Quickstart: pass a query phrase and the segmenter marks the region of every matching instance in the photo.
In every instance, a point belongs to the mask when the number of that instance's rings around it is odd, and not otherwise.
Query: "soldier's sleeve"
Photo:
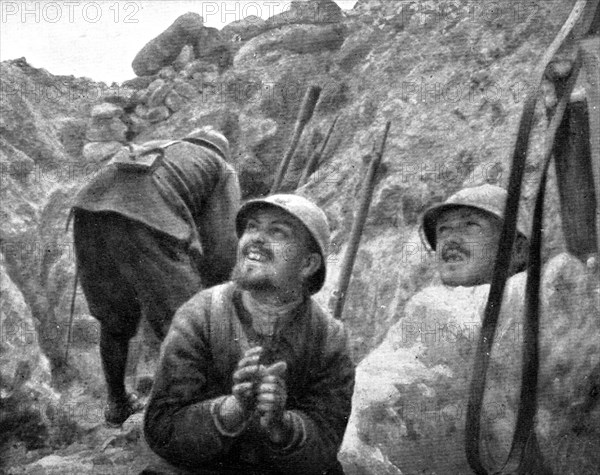
[[[229,452],[233,438],[223,436],[214,422],[214,413],[223,396],[216,387],[211,387],[208,381],[210,359],[210,342],[207,329],[208,314],[211,308],[209,290],[198,294],[180,308],[176,314],[168,334],[162,345],[159,364],[144,420],[144,434],[151,449],[170,463],[190,465],[209,462]]]
[[[238,179],[234,169],[228,164],[224,162],[216,185],[208,198],[201,217],[202,224],[199,228],[203,249],[203,274],[207,281],[207,286],[217,285],[224,282],[228,279],[236,261],[237,239],[235,228],[235,217],[240,205],[240,189]]]
[[[318,350],[318,366],[311,369],[308,384],[305,393],[297,402],[291,411],[296,431],[301,432],[297,445],[286,451],[274,451],[271,456],[274,463],[282,473],[296,474],[300,475],[324,473],[337,465],[337,455],[350,416],[352,395],[354,387],[355,367],[350,357],[347,334],[341,322],[330,319],[321,337],[322,344]]]

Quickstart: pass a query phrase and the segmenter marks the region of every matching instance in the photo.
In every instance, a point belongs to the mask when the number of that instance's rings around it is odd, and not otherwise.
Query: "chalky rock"
[[[132,114],[128,116],[128,121],[129,131],[136,135],[146,130],[150,125],[149,121],[145,119],[140,117],[136,114]]]
[[[317,112],[323,114],[335,112],[342,108],[347,103],[350,98],[350,88],[348,83],[332,78],[326,82],[323,88],[319,99],[319,103],[317,108]]]
[[[132,97],[131,104],[134,106],[140,104],[147,104],[147,102],[149,98],[151,93],[150,93],[149,89],[145,88],[147,89],[143,89],[136,91],[136,92]]]
[[[40,106],[51,101],[61,101],[64,97],[65,105],[72,106],[82,97],[96,97],[96,89],[85,89],[85,93],[78,87],[71,89],[64,83],[50,87],[52,83],[52,76],[44,70],[43,77],[35,80],[44,82],[36,83],[25,73],[33,68],[27,64],[25,58],[21,58],[11,61],[0,61],[0,138],[9,142],[39,164],[56,162],[64,157],[64,152],[55,134],[55,128],[49,119],[39,111]],[[61,117],[69,115],[62,112]],[[3,165],[5,160],[4,156],[2,160]],[[0,150],[1,155],[5,150]]]
[[[201,33],[196,40],[193,45],[195,57],[198,59],[205,59],[212,57],[214,51],[224,45],[225,43],[219,30],[215,28],[206,27],[202,29]]]
[[[149,98],[147,103],[150,108],[159,106],[163,104],[167,96],[170,92],[172,88],[171,84],[165,83],[154,90],[151,94]]]
[[[142,104],[140,104],[136,106],[135,110],[135,114],[139,117],[143,119],[147,119],[149,109],[146,105]]]
[[[150,93],[152,93],[157,89],[165,85],[167,83],[161,78],[157,78],[147,86],[149,87],[147,88]]]
[[[2,433],[0,439],[5,442],[18,441],[23,442],[30,449],[42,447],[48,434],[49,424],[45,411],[47,406],[58,403],[58,396],[50,387],[51,377],[49,361],[40,348],[36,322],[21,292],[12,280],[5,269],[4,258],[14,250],[7,241],[3,246],[3,260],[0,266],[0,292],[2,296],[2,304],[0,308],[0,328],[2,332],[0,340],[0,388]],[[22,252],[22,247],[15,245],[14,252]]]
[[[87,121],[80,119],[67,118],[62,120],[60,123],[60,140],[66,151],[71,157],[78,157],[82,154],[82,149],[86,141]]]
[[[198,95],[198,91],[190,84],[181,78],[176,78],[173,83],[173,87],[174,91],[182,97],[188,99],[194,98]]]
[[[312,54],[339,49],[344,42],[346,30],[342,25],[316,25],[305,24],[284,26],[268,35],[259,35],[248,42],[239,50],[234,59],[234,65],[238,66],[245,62],[272,51],[285,50],[300,54]]]
[[[223,39],[221,33],[216,28],[205,28],[202,34],[194,44],[194,49],[195,57],[206,62],[217,65],[220,70],[224,70],[232,64],[232,54],[229,43]]]
[[[468,474],[469,468],[464,456],[464,417],[468,394],[468,372],[472,365],[471,359],[476,345],[478,314],[485,302],[488,287],[462,288],[431,287],[419,292],[407,304],[404,316],[390,330],[383,343],[358,365],[352,412],[339,457],[347,475],[379,474],[378,468],[382,461],[390,472],[394,467],[401,473],[443,473]],[[491,440],[490,444],[498,446],[498,440]]]
[[[325,25],[321,26],[315,25],[303,25],[296,27],[296,31],[291,30],[282,36],[281,41],[281,46],[289,51],[300,54],[313,54],[325,51],[331,51],[339,49],[345,40],[345,35],[346,31],[344,27],[339,25]]]
[[[171,80],[177,76],[177,73],[173,67],[174,66],[166,66],[159,71],[158,76],[159,78],[164,80],[167,81]]]
[[[474,183],[478,184],[479,183],[499,184],[502,178],[506,172],[501,162],[492,162],[488,163],[484,163],[478,164],[470,174],[473,178]]]
[[[547,463],[555,473],[595,474],[600,466],[600,405],[597,398],[597,386],[600,382],[600,280],[598,272],[588,267],[570,254],[562,253],[550,260],[545,266],[541,285],[542,309],[540,336],[540,374],[538,386],[538,402],[537,431],[540,448]],[[595,390],[596,394],[595,404],[589,404],[594,400],[592,394]]]
[[[122,88],[121,90],[113,94],[109,94],[103,97],[104,102],[112,104],[123,109],[130,105],[135,94],[138,92],[137,89],[129,88]]]
[[[122,83],[122,87],[129,88],[136,90],[147,88],[155,79],[156,81],[156,76],[153,75],[149,76],[143,76],[134,78],[127,80]]]
[[[116,117],[120,117],[123,113],[123,109],[115,104],[105,102],[94,106],[91,111],[91,115],[92,119],[100,120],[105,119],[111,119]]]
[[[343,19],[342,9],[332,0],[312,0],[304,1],[302,0],[292,1],[289,9],[266,20],[268,28],[275,28],[286,25],[295,24],[315,24],[340,23]]]
[[[195,13],[189,12],[177,18],[173,24],[158,36],[146,44],[133,60],[132,67],[136,75],[141,76],[145,76],[155,74],[163,67],[171,64],[179,55],[182,49],[185,44],[195,44],[203,29],[203,20],[201,16]]]
[[[90,350],[99,344],[99,338],[100,330],[98,321],[88,314],[85,314],[74,320],[72,330],[72,349],[83,349]]]
[[[204,74],[199,72],[195,72],[192,76],[192,83],[193,85],[202,89],[204,80]]]
[[[179,72],[188,64],[195,59],[194,54],[194,50],[192,45],[185,45],[178,56],[175,60],[172,65],[174,71]]]
[[[359,364],[350,420],[339,456],[347,475],[379,474],[395,468],[402,473],[436,473],[471,474],[464,448],[466,411],[474,356],[481,327],[481,318],[489,291],[489,284],[472,287],[429,287],[416,294],[406,305],[404,315],[390,330],[383,343]],[[540,370],[536,431],[539,445],[546,462],[554,473],[594,473],[600,465],[600,407],[585,408],[586,386],[594,368],[599,368],[600,328],[597,277],[593,278],[582,263],[564,253],[552,259],[545,267],[542,282],[542,312],[540,322]],[[482,416],[482,452],[486,459],[503,460],[510,450],[519,394],[522,347],[525,274],[521,272],[508,281],[487,377]],[[382,461],[388,469],[382,470]]]
[[[217,66],[209,62],[202,60],[198,59],[187,65],[182,72],[182,76],[186,78],[193,78],[196,73],[212,72],[218,70]]]
[[[154,107],[149,109],[146,119],[152,123],[156,123],[167,119],[170,115],[169,109],[165,106]]]
[[[219,76],[218,72],[207,72],[201,75],[201,83],[210,85],[212,87],[218,86],[218,82]]]
[[[6,271],[4,261],[0,265],[0,292],[3,298],[3,304],[0,308],[0,326],[3,332],[0,341],[0,385],[2,392],[2,399],[13,397],[16,393],[33,395],[38,394],[53,396],[54,394],[49,385],[51,379],[49,362],[40,349],[36,322],[20,291]],[[3,256],[8,258],[13,249],[9,242],[3,248]],[[22,248],[15,245],[14,249],[22,252]]]
[[[221,35],[225,41],[228,41],[233,43],[247,41],[269,29],[267,22],[261,18],[254,15],[252,15],[240,20],[235,21],[223,27],[221,31]]]
[[[242,140],[247,144],[249,148],[254,148],[266,142],[271,139],[275,138],[277,131],[278,125],[275,120],[266,118],[264,119],[259,119],[256,115],[240,114],[239,119]]]
[[[193,74],[193,75],[189,80],[190,85],[200,92],[204,91],[205,85],[205,84],[202,73],[197,72]]]
[[[380,31],[374,27],[370,27],[361,30],[350,35],[344,42],[336,56],[336,62],[343,71],[350,71],[355,67],[359,67],[364,64],[365,59],[377,43]]]
[[[36,165],[35,161],[26,154],[15,148],[0,138],[0,147],[6,147],[7,150],[10,150],[10,162],[3,162],[2,165],[3,180],[6,179],[8,183],[13,179],[25,181],[35,170]],[[85,137],[85,121],[83,121],[84,125],[83,133],[83,137]],[[22,216],[18,216],[18,221],[21,221]],[[22,210],[26,210],[26,206],[23,206]],[[5,186],[4,180],[1,185]],[[3,204],[7,203],[3,200]]]
[[[165,100],[165,104],[171,111],[175,112],[180,110],[185,104],[185,103],[181,96],[174,91],[170,91]]]
[[[109,142],[111,141],[126,142],[126,138],[127,126],[119,118],[113,117],[115,118],[103,119],[93,119],[90,121],[86,135],[87,140],[94,142]]]
[[[123,147],[122,143],[115,141],[110,142],[91,142],[86,144],[83,149],[83,155],[86,161],[97,163],[105,160],[111,157],[119,150]]]

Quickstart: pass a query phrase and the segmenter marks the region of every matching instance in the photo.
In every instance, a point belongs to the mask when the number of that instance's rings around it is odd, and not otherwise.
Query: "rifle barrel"
[[[308,88],[305,95],[302,106],[299,112],[293,134],[292,140],[281,162],[272,186],[269,194],[276,193],[280,188],[303,131],[306,125],[312,116],[321,92],[321,87],[312,85]]]
[[[360,205],[352,225],[348,247],[346,251],[340,272],[337,294],[333,314],[334,318],[341,319],[346,297],[347,290],[349,285],[356,256],[372,198],[375,182],[376,173],[381,162],[391,123],[388,121],[386,125],[382,140],[379,149],[371,161],[364,181]]]
[[[341,114],[339,114],[334,120],[330,127],[326,136],[320,148],[313,153],[309,159],[305,166],[301,177],[298,184],[298,188],[302,186],[308,182],[308,179],[318,166],[320,160],[329,142],[333,132],[336,124]]]

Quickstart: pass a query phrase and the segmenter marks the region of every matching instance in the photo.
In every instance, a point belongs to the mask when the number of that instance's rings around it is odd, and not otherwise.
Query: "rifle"
[[[367,174],[363,183],[363,188],[359,208],[353,222],[348,246],[340,272],[340,276],[337,289],[334,295],[335,299],[333,306],[333,315],[335,319],[341,319],[346,297],[346,295],[360,241],[372,198],[375,184],[375,178],[382,159],[391,123],[389,120],[385,127],[384,133],[379,147],[375,152],[368,169]]]
[[[334,120],[330,127],[326,136],[320,148],[314,152],[307,162],[304,169],[301,177],[298,184],[297,189],[307,183],[310,175],[318,168],[320,161],[327,146],[334,130],[337,122],[341,114],[339,114]]]
[[[282,185],[283,180],[295,151],[303,131],[312,116],[321,92],[321,87],[312,85],[307,90],[302,105],[297,118],[291,142],[281,162],[272,186],[270,191],[270,195],[276,193]]]

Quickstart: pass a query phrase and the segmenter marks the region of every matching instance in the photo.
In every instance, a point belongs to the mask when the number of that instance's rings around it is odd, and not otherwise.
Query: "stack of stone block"
[[[166,120],[174,113],[180,110],[188,102],[197,96],[204,83],[216,80],[220,72],[231,64],[231,55],[229,45],[223,40],[218,29],[205,27],[201,15],[189,12],[177,18],[173,24],[159,35],[146,44],[133,60],[132,67],[138,78],[146,78],[151,81],[138,89],[132,98],[128,107],[129,114],[127,121],[132,134],[138,134],[150,125]]]
[[[94,106],[91,111],[91,117],[88,123],[86,138],[88,142],[83,149],[84,158],[89,161],[98,162],[107,159],[122,147],[127,141],[128,126],[122,120],[124,112],[122,108],[112,103],[105,102]]]
[[[198,91],[190,84],[177,75],[173,69],[169,67],[161,69],[161,74],[148,87],[137,92],[135,100],[137,104],[135,108],[135,114],[130,117],[133,132],[137,133],[139,128],[144,128],[146,124],[145,122],[156,123],[167,119],[171,114],[180,110],[188,100],[198,96]]]

